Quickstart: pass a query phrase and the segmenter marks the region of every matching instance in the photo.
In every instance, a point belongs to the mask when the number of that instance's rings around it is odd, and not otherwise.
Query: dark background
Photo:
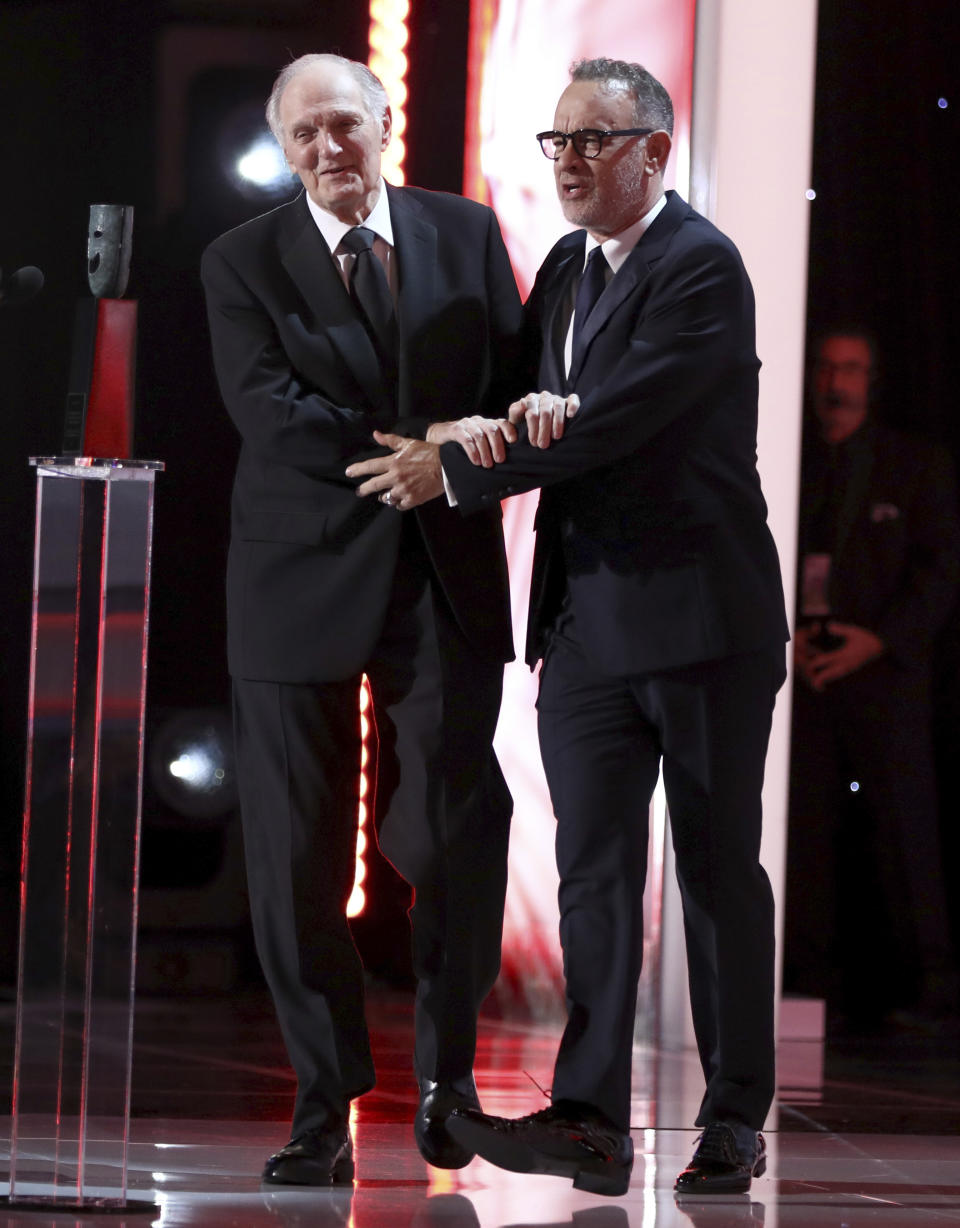
[[[265,99],[278,66],[305,51],[334,50],[364,61],[367,55],[367,5],[355,0],[176,0],[3,0],[0,4],[0,266],[7,275],[23,264],[37,264],[47,277],[43,293],[30,304],[0,309],[0,410],[2,421],[0,628],[0,985],[13,981],[26,696],[34,484],[27,457],[59,451],[74,303],[87,293],[85,255],[89,203],[120,202],[135,206],[133,272],[127,294],[140,302],[136,455],[167,462],[157,485],[149,702],[151,714],[227,701],[222,594],[229,488],[237,445],[213,383],[197,269],[200,253],[212,237],[272,203],[241,196],[226,180],[219,157],[230,136]],[[908,10],[893,0],[824,0],[820,13],[810,239],[810,324],[814,330],[837,319],[866,322],[878,335],[884,360],[879,415],[959,449],[957,262],[958,47],[953,2],[922,0]],[[413,0],[407,178],[426,187],[460,190],[468,3]],[[957,814],[958,657],[954,619],[941,648],[939,723],[945,814]],[[944,823],[950,879],[960,866],[954,823]]]

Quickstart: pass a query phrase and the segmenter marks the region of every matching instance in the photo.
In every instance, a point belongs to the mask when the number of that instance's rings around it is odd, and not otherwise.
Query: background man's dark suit
[[[832,1005],[865,1019],[876,1019],[891,1007],[924,1001],[944,1009],[951,998],[951,964],[940,858],[931,731],[931,665],[935,635],[950,610],[960,568],[960,549],[955,484],[948,456],[932,444],[867,420],[856,433],[831,449],[811,432],[803,453],[799,558],[826,545],[815,538],[821,526],[831,464],[839,469],[837,503],[832,515],[829,602],[832,620],[868,629],[883,641],[886,652],[817,692],[798,678],[794,698],[784,980],[787,990],[827,996]],[[859,783],[859,797],[851,798],[850,781]]]
[[[664,209],[648,228],[587,319],[585,357],[564,378],[562,351],[574,281],[583,269],[584,232],[563,237],[545,260],[527,307],[532,343],[542,350],[539,387],[578,393],[583,407],[548,451],[519,442],[493,470],[474,468],[449,445],[442,447],[443,467],[464,513],[490,506],[506,495],[542,485],[526,659],[544,658],[539,701],[542,751],[559,827],[561,931],[567,964],[570,1019],[557,1062],[552,1095],[597,1106],[623,1130],[629,1123],[630,1057],[640,956],[647,806],[662,756],[683,900],[693,1013],[707,1088],[698,1123],[731,1118],[760,1129],[773,1093],[773,907],[769,884],[759,864],[761,781],[774,696],[784,677],[783,644],[787,633],[779,568],[756,470],[757,362],[752,289],[734,245],[672,192]]]
[[[239,728],[242,800],[262,817],[245,827],[252,907],[260,952],[299,1082],[292,1134],[321,1124],[374,1082],[363,1010],[361,969],[342,913],[352,885],[359,760],[359,717],[344,731],[342,713],[356,702],[361,672],[371,677],[380,743],[377,812],[382,850],[414,886],[414,969],[419,977],[416,1058],[419,1073],[431,1079],[459,1077],[471,1070],[477,1009],[498,972],[510,800],[490,745],[499,707],[502,663],[513,654],[499,508],[469,521],[437,502],[405,517],[375,501],[358,499],[343,470],[350,460],[376,451],[372,429],[396,429],[422,438],[429,423],[503,406],[521,305],[493,212],[466,200],[412,189],[388,189],[397,265],[398,373],[395,385],[383,377],[373,346],[303,197],[220,237],[205,253],[203,265],[216,367],[224,399],[243,441],[235,482],[228,576],[229,663],[235,683],[254,695],[258,683],[320,684],[296,724],[310,736],[281,747],[288,763],[273,763],[263,730]],[[424,634],[433,646],[428,664],[420,658]],[[285,786],[293,794],[293,818],[286,813]],[[263,726],[273,718],[263,700]],[[424,707],[421,685],[433,688]]]

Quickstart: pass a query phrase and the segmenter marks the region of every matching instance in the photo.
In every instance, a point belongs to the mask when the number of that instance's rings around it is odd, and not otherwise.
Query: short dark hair
[[[594,81],[625,86],[631,93],[634,100],[637,125],[665,131],[672,136],[674,124],[674,113],[671,99],[663,85],[647,70],[639,64],[601,57],[576,61],[570,66],[571,81]]]

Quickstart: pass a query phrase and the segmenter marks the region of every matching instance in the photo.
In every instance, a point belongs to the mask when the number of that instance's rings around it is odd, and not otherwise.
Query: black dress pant
[[[538,706],[541,749],[557,822],[560,922],[569,1015],[554,1071],[553,1098],[578,1100],[599,1108],[622,1129],[629,1128],[632,1056],[637,990],[642,958],[642,902],[646,873],[649,805],[662,764],[683,909],[692,1015],[707,1088],[696,1124],[733,1119],[761,1128],[774,1092],[774,922],[772,890],[759,861],[763,770],[775,695],[785,676],[782,649],[740,655],[655,674],[614,677],[597,672],[580,642],[574,621],[553,635],[542,670]]]
[[[415,1009],[415,1065],[419,1075],[434,1079],[458,1078],[472,1070],[478,1009],[498,975],[511,801],[492,747],[502,688],[502,663],[479,657],[465,642],[436,583],[411,521],[397,567],[391,604],[383,632],[364,670],[370,682],[378,743],[375,815],[380,849],[415,890],[411,914],[413,967],[418,980]],[[375,1076],[364,1013],[362,968],[344,913],[354,880],[360,762],[359,675],[341,681],[308,685],[234,679],[234,710],[241,803],[252,918],[257,947],[298,1082],[292,1134],[346,1115],[350,1100],[373,1087]]]

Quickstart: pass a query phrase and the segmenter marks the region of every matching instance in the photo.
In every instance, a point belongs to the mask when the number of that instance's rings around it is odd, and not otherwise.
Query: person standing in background
[[[854,1025],[877,1024],[892,1010],[911,1007],[933,1015],[956,1009],[957,993],[942,873],[931,723],[931,669],[934,637],[950,611],[960,570],[960,531],[951,461],[939,447],[876,422],[870,408],[877,372],[876,346],[868,331],[858,327],[829,330],[816,344],[811,373],[812,410],[802,460],[798,594],[784,950],[784,990],[820,997]]]

